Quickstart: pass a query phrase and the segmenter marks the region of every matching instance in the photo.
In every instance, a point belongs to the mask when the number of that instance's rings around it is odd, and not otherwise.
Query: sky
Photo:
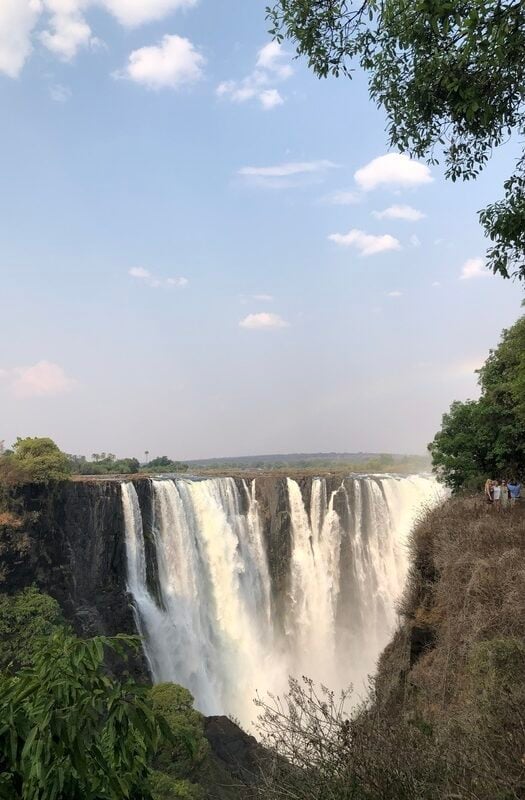
[[[497,343],[502,329],[519,318],[522,292],[518,284],[491,276],[484,267],[486,244],[475,212],[500,196],[517,154],[511,142],[500,150],[477,182],[454,184],[445,180],[442,167],[415,162],[388,149],[384,115],[368,98],[365,77],[318,80],[293,54],[290,42],[279,48],[268,35],[263,0],[4,0],[0,4],[0,299],[0,438],[11,444],[17,436],[51,436],[66,452],[167,455],[183,459],[267,453],[349,451],[423,453],[451,402],[477,396],[476,370]]]

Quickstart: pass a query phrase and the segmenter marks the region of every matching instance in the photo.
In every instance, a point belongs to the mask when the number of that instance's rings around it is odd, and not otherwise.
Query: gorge
[[[9,550],[4,556],[6,590],[13,591],[34,583],[57,599],[76,632],[86,635],[141,632],[146,659],[137,656],[129,666],[137,678],[178,682],[192,691],[198,708],[207,715],[232,714],[248,726],[254,715],[254,694],[283,691],[289,674],[309,676],[337,690],[353,683],[357,694],[365,688],[366,679],[396,625],[395,602],[403,588],[408,557],[404,544],[413,522],[423,509],[435,505],[444,492],[431,477],[381,475],[306,477],[261,474],[247,477],[189,478],[162,476],[156,478],[77,480],[56,486],[53,492],[35,485],[22,487],[16,500],[24,523],[13,535]]]

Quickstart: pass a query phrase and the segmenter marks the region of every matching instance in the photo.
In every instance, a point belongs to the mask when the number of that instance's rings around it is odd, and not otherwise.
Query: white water
[[[359,691],[396,624],[394,605],[402,589],[407,567],[406,536],[422,506],[436,503],[441,493],[434,481],[423,477],[399,478],[380,476],[346,480],[328,497],[325,479],[313,479],[308,513],[298,483],[287,479],[291,556],[286,596],[276,599],[284,619],[277,620],[254,481],[238,486],[232,478],[201,480],[153,480],[154,545],[157,559],[159,596],[157,602],[148,589],[143,524],[134,484],[124,482],[122,489],[128,559],[128,587],[135,604],[137,625],[145,640],[145,650],[155,682],[176,681],[194,693],[196,704],[205,714],[230,713],[248,725],[254,716],[253,699],[257,691],[280,693],[285,687],[289,674],[310,676],[337,690],[352,682]]]

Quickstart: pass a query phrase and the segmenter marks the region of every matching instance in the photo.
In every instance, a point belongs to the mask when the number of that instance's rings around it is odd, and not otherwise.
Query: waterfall
[[[256,480],[237,482],[230,478],[198,479],[156,479],[152,481],[152,533],[159,582],[154,597],[148,587],[146,553],[141,511],[133,483],[122,483],[128,566],[128,589],[133,598],[135,614],[154,682],[175,681],[192,691],[198,708],[206,714],[230,713],[248,725],[255,715],[252,701],[257,692],[283,692],[289,674],[309,676],[337,690],[353,683],[359,693],[395,626],[395,602],[402,590],[407,568],[406,537],[422,506],[435,504],[441,495],[434,480],[423,477],[370,476],[329,482],[324,477],[311,480],[306,498],[296,480],[285,480],[286,509],[280,509],[288,518],[289,561],[287,581],[278,598],[271,580],[264,515],[259,508]]]

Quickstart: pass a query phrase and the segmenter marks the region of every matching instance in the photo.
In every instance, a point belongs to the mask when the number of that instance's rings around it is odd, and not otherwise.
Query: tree
[[[169,729],[146,703],[146,691],[129,682],[119,682],[107,675],[103,667],[105,647],[122,653],[125,646],[137,644],[131,637],[99,638],[83,641],[63,631],[41,642],[31,667],[12,677],[0,677],[0,797],[10,800],[148,800],[151,796],[149,784],[149,763],[157,748],[161,734],[170,736]]]
[[[26,474],[28,480],[35,483],[46,483],[52,481],[61,481],[67,479],[71,472],[71,466],[68,456],[60,450],[53,440],[49,438],[30,437],[24,438],[19,437],[13,447],[13,455],[3,457],[10,460],[14,466]]]
[[[510,329],[503,331],[501,342],[495,350],[491,351],[484,366],[479,370],[479,381],[481,388],[481,397],[478,401],[455,402],[443,417],[442,426],[429,446],[434,468],[440,478],[455,491],[465,487],[473,488],[489,477],[500,477],[524,476],[525,469],[525,316],[519,319]]]
[[[521,0],[324,0],[278,0],[267,12],[272,34],[280,42],[286,37],[296,42],[298,55],[307,55],[309,65],[319,77],[342,74],[350,77],[356,63],[369,74],[369,91],[372,99],[386,111],[389,144],[412,156],[436,163],[440,154],[444,155],[447,178],[475,179],[494,151],[514,133],[519,141],[525,132],[525,3]],[[493,244],[488,251],[488,264],[494,273],[525,279],[525,153],[523,150],[513,174],[504,184],[504,198],[480,212],[480,220]]]

